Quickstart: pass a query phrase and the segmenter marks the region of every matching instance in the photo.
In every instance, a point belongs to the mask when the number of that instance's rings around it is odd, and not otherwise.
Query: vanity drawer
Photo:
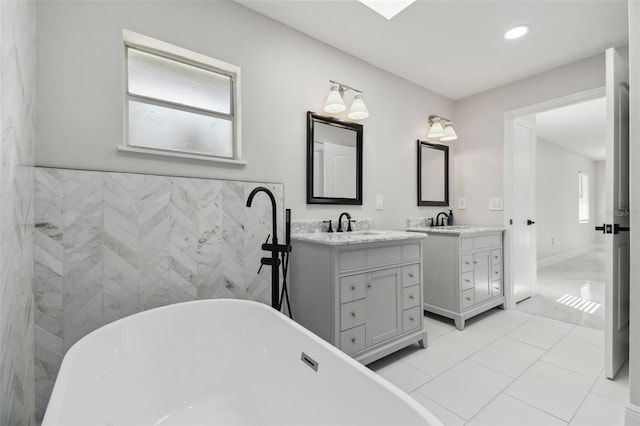
[[[473,271],[469,271],[462,274],[461,279],[461,284],[462,290],[465,290],[473,288]]]
[[[420,258],[420,243],[413,243],[408,244],[360,249],[345,250],[341,251],[339,255],[340,271],[344,271],[373,266],[382,265],[409,260],[414,260],[418,261]]]
[[[499,296],[503,294],[502,287],[502,280],[498,280],[491,283],[491,296],[494,297]]]
[[[501,246],[501,234],[495,234],[491,235],[484,235],[472,237],[466,237],[461,239],[461,250],[466,251],[478,249]]]
[[[365,296],[365,274],[357,274],[340,278],[341,288],[341,303],[349,302],[354,300],[363,299]]]
[[[503,265],[500,264],[496,265],[492,265],[491,268],[491,280],[493,281],[502,279],[502,266]]]
[[[402,246],[402,260],[420,260],[420,243],[413,243],[411,244],[407,244]]]
[[[465,251],[472,250],[474,247],[473,237],[465,237],[467,238],[462,238],[460,243],[462,251]]]
[[[356,301],[347,303],[341,305],[341,318],[340,327],[342,331],[355,327],[359,325],[364,324],[366,312],[365,301],[364,299]]]
[[[420,326],[420,318],[421,312],[419,306],[403,311],[403,332],[407,332],[417,328]]]
[[[403,289],[403,303],[402,308],[407,309],[412,308],[419,305],[420,301],[419,297],[420,291],[420,285],[415,286],[407,287]]]
[[[462,309],[472,306],[475,302],[474,289],[472,288],[462,292]]]
[[[403,287],[413,286],[419,284],[420,280],[420,273],[419,275],[420,268],[420,264],[413,264],[402,267],[402,283]]]
[[[471,255],[465,255],[461,256],[461,268],[462,272],[472,271],[473,269],[473,255],[469,254]]]
[[[502,262],[502,258],[501,249],[493,249],[495,250],[491,250],[491,264],[494,265],[501,264]]]
[[[343,332],[340,335],[340,349],[347,354],[351,355],[360,351],[365,348],[365,327],[366,326],[362,325]]]

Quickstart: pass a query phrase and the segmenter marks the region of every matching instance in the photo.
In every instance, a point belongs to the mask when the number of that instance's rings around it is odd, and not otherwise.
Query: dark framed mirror
[[[418,206],[449,206],[449,147],[445,145],[440,145],[418,140],[417,143],[417,190]]]
[[[319,115],[312,112],[307,112],[307,204],[337,204],[362,205],[362,158],[363,126],[359,124]]]

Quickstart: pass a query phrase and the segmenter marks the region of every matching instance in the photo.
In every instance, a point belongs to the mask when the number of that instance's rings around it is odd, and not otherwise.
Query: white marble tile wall
[[[257,276],[260,258],[265,255],[260,246],[271,232],[271,204],[266,194],[257,194],[251,208],[246,208],[246,198],[257,183],[108,172],[86,171],[37,167],[35,188],[36,262],[34,287],[36,294],[36,376],[38,417],[42,416],[65,351],[84,335],[106,323],[146,309],[189,300],[224,297],[250,299],[270,304],[270,270],[266,268]],[[265,185],[275,193],[278,207],[279,238],[282,238],[283,186]]]
[[[0,425],[27,425],[35,423],[34,410],[34,374],[33,293],[32,289],[33,273],[33,175],[35,120],[34,106],[35,98],[35,66],[36,4],[31,1],[1,1],[0,6],[0,249]]]

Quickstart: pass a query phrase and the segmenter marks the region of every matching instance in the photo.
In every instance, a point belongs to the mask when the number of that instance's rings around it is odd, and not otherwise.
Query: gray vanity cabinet
[[[480,233],[430,233],[428,238],[424,240],[424,294],[423,307],[427,311],[454,319],[457,328],[462,330],[467,319],[494,307],[504,304],[502,277],[503,271],[502,248],[502,231]]]
[[[365,365],[415,342],[423,346],[426,342],[420,306],[421,292],[422,251],[419,239],[343,245],[329,245],[294,240],[291,261],[291,300],[293,319]]]

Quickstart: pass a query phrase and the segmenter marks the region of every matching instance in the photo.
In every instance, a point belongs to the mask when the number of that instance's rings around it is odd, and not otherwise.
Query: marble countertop
[[[298,232],[291,235],[292,240],[311,242],[321,244],[338,246],[341,245],[348,245],[377,242],[391,241],[420,238],[424,238],[428,235],[414,232],[379,230],[365,230],[361,231],[335,233],[321,232]]]
[[[443,234],[454,234],[458,235],[465,234],[471,234],[493,232],[501,232],[505,230],[505,227],[484,226],[462,225],[456,225],[452,226],[441,226],[437,227],[421,226],[416,226],[408,227],[406,230],[410,232],[432,233]]]

